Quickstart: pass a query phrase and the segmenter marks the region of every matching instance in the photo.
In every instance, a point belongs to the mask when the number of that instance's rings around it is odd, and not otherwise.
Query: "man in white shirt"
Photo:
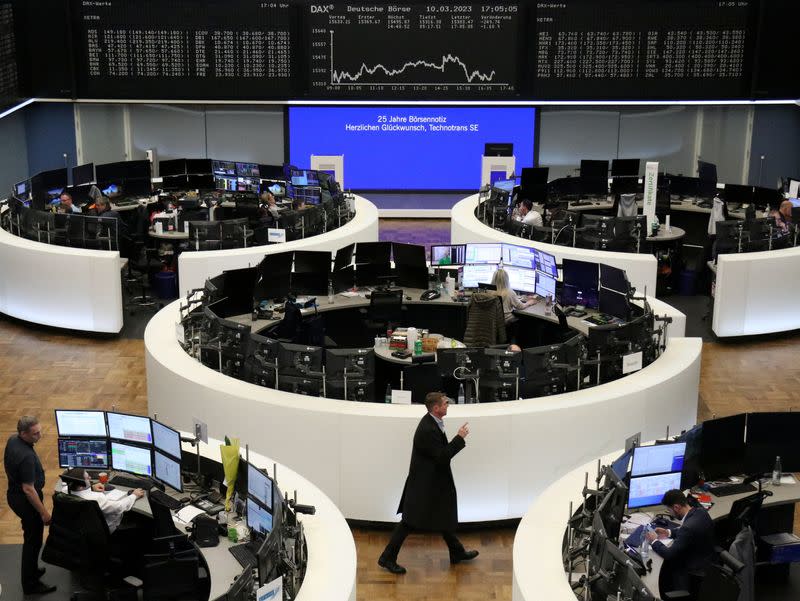
[[[117,500],[111,500],[104,491],[104,485],[99,483],[92,486],[87,473],[81,468],[72,468],[61,475],[62,482],[66,483],[70,493],[83,499],[96,501],[105,517],[110,533],[114,532],[119,526],[126,511],[130,510],[138,499],[144,496],[145,491],[139,488],[132,490],[125,496]]]
[[[543,226],[543,220],[541,214],[533,209],[533,204],[531,200],[527,199],[523,199],[520,204],[519,211],[519,220],[526,224],[537,226]]]

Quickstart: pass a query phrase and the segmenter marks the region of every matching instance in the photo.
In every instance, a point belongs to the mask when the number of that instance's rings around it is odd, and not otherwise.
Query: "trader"
[[[59,212],[64,213],[82,213],[82,210],[73,203],[73,199],[71,195],[66,192],[62,192],[59,198],[60,201]]]
[[[525,224],[536,226],[542,226],[543,222],[542,215],[538,212],[534,210],[532,201],[528,199],[523,199],[519,205],[518,220],[523,222]]]
[[[772,214],[773,220],[774,218],[776,228],[778,229],[780,234],[784,235],[789,233],[792,222],[792,210],[794,205],[788,200],[784,200],[780,205],[778,211],[774,211]]]
[[[22,589],[25,594],[45,594],[55,591],[57,587],[48,585],[39,580],[46,570],[38,567],[38,558],[42,546],[44,525],[50,524],[51,515],[44,506],[42,490],[45,482],[45,473],[33,446],[41,439],[42,429],[37,418],[32,416],[23,416],[18,420],[17,434],[10,437],[7,442],[4,454],[4,465],[8,483],[7,497],[8,505],[21,520],[23,532],[23,542],[21,572]]]
[[[276,200],[271,191],[266,190],[259,195],[261,207],[273,220],[277,221],[279,217],[279,211],[277,207]]]
[[[83,499],[97,502],[105,518],[109,528],[109,532],[113,534],[120,524],[124,513],[132,508],[137,499],[142,498],[145,494],[143,489],[139,488],[130,491],[128,495],[116,500],[110,499],[104,492],[104,485],[99,483],[92,486],[87,473],[81,468],[73,468],[63,473],[60,477],[62,481],[67,484],[70,493]]]
[[[691,597],[695,598],[706,569],[714,555],[714,529],[713,522],[705,509],[701,507],[690,507],[686,497],[680,490],[673,489],[666,492],[662,499],[662,503],[677,520],[682,520],[682,525],[671,529],[656,528],[654,532],[646,532],[646,537],[652,544],[652,550],[665,559],[659,579],[659,586],[662,599],[667,591],[684,590],[689,591]],[[672,537],[673,543],[667,547],[661,540]]]
[[[109,198],[105,196],[101,196],[101,197],[97,199],[95,203],[97,216],[105,218],[111,218],[119,220],[121,217],[119,213],[111,208],[111,204]]]
[[[465,447],[465,439],[469,432],[467,422],[460,427],[456,436],[448,443],[445,435],[443,419],[447,413],[449,400],[443,392],[431,392],[426,395],[425,402],[428,413],[420,420],[414,436],[409,472],[398,509],[402,517],[385,549],[378,560],[380,566],[395,574],[403,574],[407,570],[396,562],[397,556],[406,537],[414,530],[437,531],[441,533],[448,547],[451,564],[473,559],[479,555],[477,550],[467,551],[454,533],[458,523],[456,490],[450,465],[451,459]]]

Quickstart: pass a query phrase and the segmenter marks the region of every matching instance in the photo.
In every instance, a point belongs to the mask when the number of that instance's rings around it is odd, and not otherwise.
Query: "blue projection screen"
[[[536,108],[414,107],[327,107],[289,107],[289,140],[290,162],[299,167],[309,167],[311,155],[344,155],[344,171],[347,188],[357,190],[477,190],[480,186],[481,160],[486,142],[513,142],[517,174],[524,167],[534,166],[534,149]]]

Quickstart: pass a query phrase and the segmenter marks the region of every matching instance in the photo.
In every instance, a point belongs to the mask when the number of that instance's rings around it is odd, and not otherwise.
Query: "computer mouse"
[[[411,296],[407,295],[405,295],[405,300],[410,300],[408,301],[412,300]]]
[[[191,502],[191,498],[187,496],[188,497],[183,497],[178,500],[183,504],[188,504]]]
[[[438,298],[441,296],[439,292],[435,290],[427,290],[420,295],[420,300],[427,301],[433,300]]]

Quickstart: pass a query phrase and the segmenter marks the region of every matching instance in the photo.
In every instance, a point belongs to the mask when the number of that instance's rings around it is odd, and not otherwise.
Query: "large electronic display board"
[[[530,47],[532,71],[529,82],[533,94],[540,99],[713,99],[746,97],[751,90],[752,52],[755,39],[753,24],[757,14],[758,0],[673,0],[669,2],[662,0],[562,0],[555,2],[539,2],[536,9],[535,26]]]
[[[75,42],[79,96],[113,98],[121,97],[138,98],[254,99],[291,96],[292,92],[294,51],[298,43],[293,39],[292,12],[289,3],[252,0],[104,0],[100,2],[81,2],[74,4]]]
[[[306,24],[310,37],[310,79],[309,92],[310,96],[396,98],[516,97],[517,91],[522,19],[519,3],[500,0],[492,3],[404,2],[336,2],[324,5],[311,4],[307,5]]]
[[[525,107],[423,107],[410,105],[385,107],[289,107],[289,139],[290,163],[297,165],[308,165],[311,155],[344,155],[347,187],[356,190],[474,190],[480,188],[481,160],[486,142],[512,142],[517,168],[534,165],[534,149],[536,109]]]
[[[14,14],[12,3],[7,0],[0,0],[0,108],[5,106],[15,101],[19,95],[18,72],[17,68]]]

